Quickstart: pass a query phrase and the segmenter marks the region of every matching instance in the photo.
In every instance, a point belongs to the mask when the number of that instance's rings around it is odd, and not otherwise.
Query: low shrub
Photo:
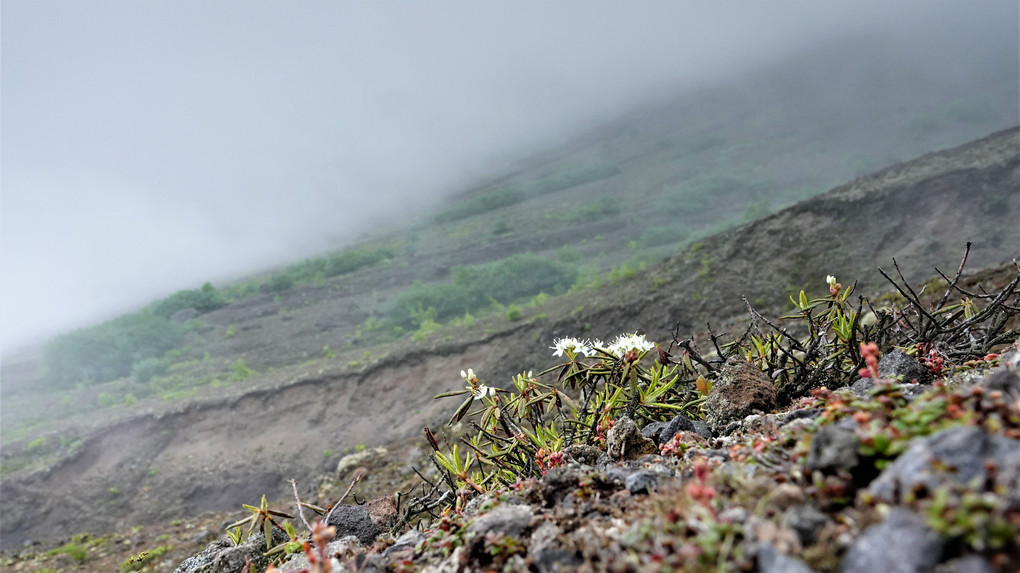
[[[266,290],[270,292],[282,292],[288,290],[294,286],[295,282],[294,278],[287,274],[273,275],[264,285]]]
[[[43,379],[54,386],[69,387],[78,384],[94,384],[112,380],[131,374],[134,365],[149,359],[158,358],[178,346],[183,338],[184,329],[161,316],[147,312],[123,316],[96,326],[77,330],[54,338],[44,348],[42,361],[43,369]]]
[[[603,197],[589,202],[574,209],[565,216],[566,220],[571,223],[581,223],[595,221],[618,215],[621,211],[619,204],[615,199],[607,197]]]
[[[460,266],[453,269],[451,282],[433,285],[417,284],[394,299],[387,312],[387,319],[391,326],[416,329],[427,319],[441,322],[489,307],[492,303],[507,304],[542,293],[558,294],[564,292],[577,280],[578,272],[574,266],[528,254],[514,256],[490,264],[468,267]]]
[[[433,219],[438,223],[447,223],[515,204],[522,202],[527,198],[527,194],[517,186],[509,186],[463,200],[437,214]]]
[[[170,366],[169,362],[164,359],[156,358],[148,358],[134,364],[131,369],[131,374],[137,381],[147,383],[155,376],[161,376],[165,374]]]
[[[647,247],[668,244],[679,243],[691,237],[692,231],[688,225],[681,223],[674,224],[648,227],[642,233],[640,237],[640,243]]]
[[[222,307],[228,304],[223,296],[211,283],[207,282],[199,289],[179,291],[155,303],[150,307],[153,314],[168,319],[177,312],[192,307],[200,313],[205,313]]]

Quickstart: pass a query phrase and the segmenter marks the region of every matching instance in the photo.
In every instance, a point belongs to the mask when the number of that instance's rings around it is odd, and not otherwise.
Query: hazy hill
[[[344,250],[218,287],[227,304],[184,322],[179,346],[157,359],[167,368],[146,381],[137,373],[60,388],[47,387],[38,351],[3,362],[3,546],[82,531],[182,517],[196,511],[233,509],[262,495],[285,496],[285,478],[312,480],[358,444],[378,445],[417,435],[423,425],[448,418],[447,404],[429,398],[459,384],[458,371],[470,366],[495,385],[520,370],[550,366],[546,349],[556,335],[603,336],[638,330],[662,340],[677,324],[690,334],[744,313],[741,295],[768,311],[779,312],[791,291],[821,289],[827,274],[862,282],[862,290],[882,287],[874,269],[897,259],[911,279],[928,278],[932,265],[954,269],[966,241],[975,241],[970,269],[1016,257],[1020,238],[1020,203],[1016,128],[905,163],[896,163],[1017,124],[1015,69],[979,69],[947,88],[933,74],[835,45],[825,53],[808,54],[736,83],[668,98],[519,163],[492,179],[456,193],[405,228],[393,225]],[[500,279],[512,256],[529,253],[572,280],[551,283],[557,298],[509,290],[506,300],[447,317],[397,314],[395,300],[493,276],[503,285],[526,281]]]
[[[706,238],[659,265],[595,288],[578,291],[524,312],[524,320],[508,321],[497,315],[472,328],[452,328],[421,343],[400,341],[375,349],[371,361],[357,365],[326,359],[265,374],[258,388],[175,407],[124,414],[124,420],[81,431],[74,449],[48,469],[28,476],[4,476],[5,545],[35,536],[107,528],[125,520],[134,524],[174,518],[205,509],[230,509],[263,493],[285,496],[284,478],[328,471],[330,459],[323,451],[343,450],[360,443],[381,444],[411,436],[448,415],[446,403],[430,401],[431,396],[457,385],[457,371],[470,366],[495,384],[521,369],[549,366],[545,348],[556,335],[579,334],[607,337],[622,331],[640,330],[661,339],[678,321],[684,330],[699,330],[706,320],[721,321],[740,312],[742,293],[766,308],[778,308],[789,289],[819,290],[826,274],[836,274],[847,282],[858,276],[869,286],[877,286],[871,270],[896,256],[910,276],[927,276],[930,264],[953,267],[965,241],[975,241],[974,265],[1003,261],[1016,253],[1020,212],[1018,144],[1020,132],[1015,128],[966,145],[885,169],[758,221]],[[220,312],[250,314],[253,325],[278,320],[277,312],[258,310],[279,304],[265,297]],[[82,511],[73,521],[60,518],[70,507]],[[95,512],[94,499],[113,510]]]

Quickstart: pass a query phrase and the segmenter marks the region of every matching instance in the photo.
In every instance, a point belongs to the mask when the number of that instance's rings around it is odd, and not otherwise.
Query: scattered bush
[[[648,247],[666,244],[672,244],[679,243],[690,237],[692,232],[689,226],[682,223],[677,223],[669,225],[647,227],[640,236],[640,243],[644,246]]]
[[[521,189],[515,186],[510,186],[497,189],[490,192],[460,201],[451,207],[437,214],[433,219],[438,223],[447,223],[519,203],[525,200],[527,196]]]
[[[611,217],[617,215],[621,212],[621,208],[616,200],[608,197],[602,197],[580,206],[576,208],[566,215],[566,220],[571,223],[579,223],[595,221]]]
[[[574,248],[568,245],[560,248],[557,252],[557,259],[559,262],[571,264],[581,261],[582,257],[580,253]]]
[[[433,219],[438,223],[447,223],[512,205],[522,202],[534,196],[555,192],[615,176],[621,172],[616,165],[604,165],[586,168],[549,176],[529,183],[507,186],[462,200],[437,214]]]
[[[44,436],[33,440],[27,444],[27,450],[31,452],[36,452],[45,449],[48,444],[48,438]]]
[[[62,546],[50,550],[45,553],[49,556],[56,555],[62,553],[66,554],[79,563],[84,563],[87,558],[87,550],[78,544],[73,542],[70,542]]]
[[[656,206],[659,211],[671,215],[690,215],[704,212],[714,207],[720,199],[732,200],[746,197],[750,197],[760,191],[761,185],[730,176],[710,176],[692,179],[679,184],[675,189],[664,193],[657,199]]]
[[[97,398],[97,402],[101,408],[108,408],[113,407],[117,405],[121,402],[113,393],[104,391],[99,394]]]
[[[539,180],[527,188],[534,194],[546,194],[597,181],[618,175],[621,171],[616,165],[601,165],[572,171],[547,177]]]
[[[377,263],[383,260],[393,258],[395,254],[392,249],[381,248],[376,250],[365,251],[357,250],[347,251],[329,258],[325,260],[325,264],[322,270],[323,274],[327,277],[332,277],[350,273],[360,269]]]
[[[138,362],[133,365],[131,370],[131,374],[137,381],[147,383],[155,376],[161,376],[166,373],[170,365],[168,361],[164,359],[154,358],[149,358]]]
[[[507,309],[506,314],[506,318],[511,321],[516,321],[522,319],[522,313],[520,308],[515,304],[511,304]]]
[[[486,308],[494,301],[499,304],[508,304],[543,292],[557,294],[565,291],[577,280],[578,270],[573,266],[532,255],[516,255],[490,264],[468,267],[460,266],[453,269],[451,282],[437,285],[425,285],[417,284],[394,299],[387,312],[387,317],[391,325],[407,328],[417,328],[427,319],[441,322]]]
[[[243,358],[240,358],[231,365],[234,373],[234,377],[239,380],[245,380],[252,376],[255,373],[249,368],[248,368]]]
[[[193,308],[200,313],[205,313],[222,307],[227,304],[225,299],[222,295],[211,283],[207,282],[200,289],[180,291],[151,305],[152,314],[169,319],[172,315],[181,310],[189,308]]]
[[[293,287],[295,283],[294,278],[287,274],[283,274],[279,275],[274,275],[264,284],[267,291],[276,293],[288,290]]]
[[[145,360],[160,357],[177,346],[183,338],[183,328],[158,315],[144,312],[122,316],[97,326],[81,329],[56,337],[45,345],[42,361],[45,380],[58,387],[69,387],[79,383],[94,384],[116,379],[130,374],[134,365]]]

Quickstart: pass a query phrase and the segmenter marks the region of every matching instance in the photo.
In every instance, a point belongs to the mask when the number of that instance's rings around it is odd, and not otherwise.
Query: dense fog
[[[2,18],[2,232],[0,244],[0,342],[6,351],[137,306],[176,290],[219,281],[334,248],[375,229],[401,224],[442,198],[483,180],[511,164],[636,108],[739,78],[787,59],[863,37],[884,49],[867,57],[902,59],[915,65],[918,90],[937,90],[943,84],[961,91],[977,75],[1017,69],[1017,3],[856,2],[838,6],[819,2],[643,3],[578,2],[511,4],[460,2],[427,3],[83,2],[4,0]],[[811,86],[790,77],[790,98],[804,99],[806,109],[816,94],[853,101],[867,98],[872,86],[854,80],[838,87]]]

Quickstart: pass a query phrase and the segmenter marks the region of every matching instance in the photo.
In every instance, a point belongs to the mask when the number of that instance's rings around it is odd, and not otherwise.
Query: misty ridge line
[[[25,137],[26,145],[8,145],[5,155],[5,213],[5,232],[7,247],[5,293],[7,300],[49,300],[43,303],[6,305],[4,327],[38,340],[43,333],[30,325],[49,322],[48,334],[104,319],[150,302],[153,295],[212,281],[226,282],[259,268],[291,262],[295,253],[321,253],[382,225],[399,208],[404,219],[436,204],[436,198],[503,170],[509,161],[548,149],[631,108],[653,107],[676,92],[693,92],[726,82],[767,109],[776,98],[792,100],[815,121],[824,100],[846,107],[889,95],[887,72],[827,78],[831,87],[814,99],[799,82],[820,72],[809,64],[781,76],[792,90],[764,95],[748,78],[764,68],[777,75],[778,64],[811,54],[826,58],[839,51],[862,62],[897,58],[911,65],[891,75],[921,80],[925,91],[981,93],[982,75],[1015,76],[1015,40],[1014,7],[976,11],[959,6],[876,5],[870,10],[791,4],[716,8],[664,5],[632,11],[610,6],[549,7],[537,21],[525,12],[494,15],[484,8],[450,10],[448,20],[422,14],[434,26],[392,25],[389,9],[349,8],[339,23],[333,10],[308,21],[308,14],[272,14],[270,35],[214,25],[232,20],[213,4],[206,19],[161,18],[161,26],[184,26],[194,34],[165,35],[147,18],[179,10],[172,5],[100,19],[97,7],[41,13],[28,3],[6,11],[4,45],[30,48],[5,51],[5,109],[20,111],[6,114],[5,139]],[[119,213],[117,225],[98,225],[132,241],[94,234],[76,219],[22,199],[19,188],[92,222]],[[77,276],[74,292],[53,291],[47,268],[41,261],[71,253],[74,259],[61,267]],[[347,73],[342,86],[328,73],[301,74],[306,63],[324,59]],[[42,46],[31,30],[43,23],[59,37],[78,42],[72,51],[59,41]],[[180,63],[192,53],[169,40],[189,36],[205,55],[188,66]],[[386,37],[385,49],[348,52],[346,43]],[[301,32],[265,59],[267,42],[285,30]],[[77,86],[73,100],[58,99],[53,82]],[[349,34],[326,33],[330,25],[360,22]],[[527,42],[507,23],[528,19]],[[113,88],[124,86],[115,111],[105,107]],[[269,11],[252,8],[250,25],[264,24]],[[31,233],[42,227],[59,230],[42,237]],[[104,30],[102,43],[84,30]],[[352,208],[351,190],[365,191]],[[167,64],[138,67],[137,60]],[[840,61],[833,69],[854,69]]]

